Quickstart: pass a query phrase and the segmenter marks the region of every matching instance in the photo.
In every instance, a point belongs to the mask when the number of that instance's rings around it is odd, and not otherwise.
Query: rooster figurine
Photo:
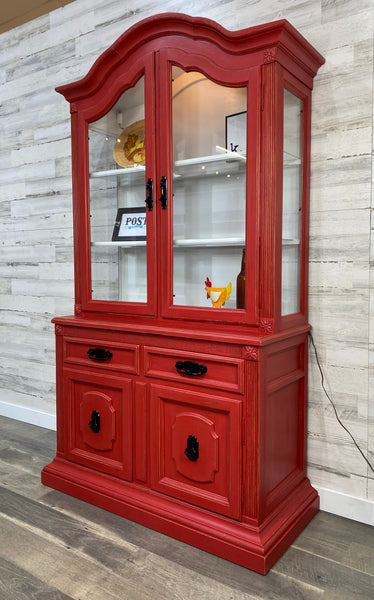
[[[220,307],[230,298],[232,285],[231,282],[227,285],[229,286],[223,288],[213,287],[208,277],[205,282],[205,289],[207,292],[207,298],[210,298],[212,305],[216,308]]]

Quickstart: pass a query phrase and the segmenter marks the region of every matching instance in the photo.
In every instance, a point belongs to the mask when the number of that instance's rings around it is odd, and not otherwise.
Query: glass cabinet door
[[[206,307],[215,310],[237,309],[236,280],[241,269],[245,240],[246,200],[247,87],[238,88],[222,86],[210,80],[202,73],[195,71],[186,72],[175,65],[172,70],[173,193],[173,304],[177,306]]]
[[[145,204],[146,182],[144,77],[141,77],[135,86],[125,91],[110,111],[100,119],[89,124],[90,216],[91,276],[92,300],[98,300],[143,303],[147,302],[147,217]]]
[[[284,138],[283,171],[283,203],[282,226],[282,304],[281,309],[282,315],[300,312],[300,248],[301,226],[302,182],[302,100],[285,88],[284,93]]]

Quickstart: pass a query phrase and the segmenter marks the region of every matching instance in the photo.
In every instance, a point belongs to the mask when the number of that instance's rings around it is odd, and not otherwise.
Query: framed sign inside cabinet
[[[232,32],[205,18],[166,13],[148,18],[129,28],[95,63],[84,79],[56,88],[71,105],[76,288],[75,315],[53,319],[56,327],[58,448],[56,457],[42,472],[43,483],[261,573],[266,573],[318,511],[318,496],[306,476],[307,345],[309,328],[307,299],[308,221],[311,102],[312,83],[324,58],[285,20]]]
[[[112,237],[112,241],[146,241],[146,207],[136,207],[134,208],[120,208],[118,209]]]

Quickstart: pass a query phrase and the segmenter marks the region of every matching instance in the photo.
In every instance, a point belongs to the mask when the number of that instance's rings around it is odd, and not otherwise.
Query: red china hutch
[[[230,32],[208,19],[165,13],[144,20],[126,31],[95,63],[84,79],[58,88],[71,105],[76,301],[74,316],[55,318],[57,371],[57,456],[42,472],[43,483],[256,571],[265,574],[318,511],[318,496],[306,476],[307,348],[308,222],[311,100],[312,80],[324,59],[286,20]]]

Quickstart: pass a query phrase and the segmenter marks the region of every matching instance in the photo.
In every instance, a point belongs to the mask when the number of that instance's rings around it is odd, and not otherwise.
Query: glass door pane
[[[282,315],[300,312],[300,245],[301,221],[302,173],[302,100],[289,91],[284,89],[284,149],[283,172],[283,200],[282,235]]]
[[[145,191],[145,172],[144,77],[141,77],[137,84],[123,93],[113,108],[102,118],[89,124],[90,211],[92,299],[128,302],[147,302],[147,265]]]
[[[237,308],[236,280],[240,271],[245,243],[246,191],[246,132],[247,88],[231,88],[216,84],[200,72],[186,72],[177,66],[172,69],[173,184],[173,305],[213,308]]]

